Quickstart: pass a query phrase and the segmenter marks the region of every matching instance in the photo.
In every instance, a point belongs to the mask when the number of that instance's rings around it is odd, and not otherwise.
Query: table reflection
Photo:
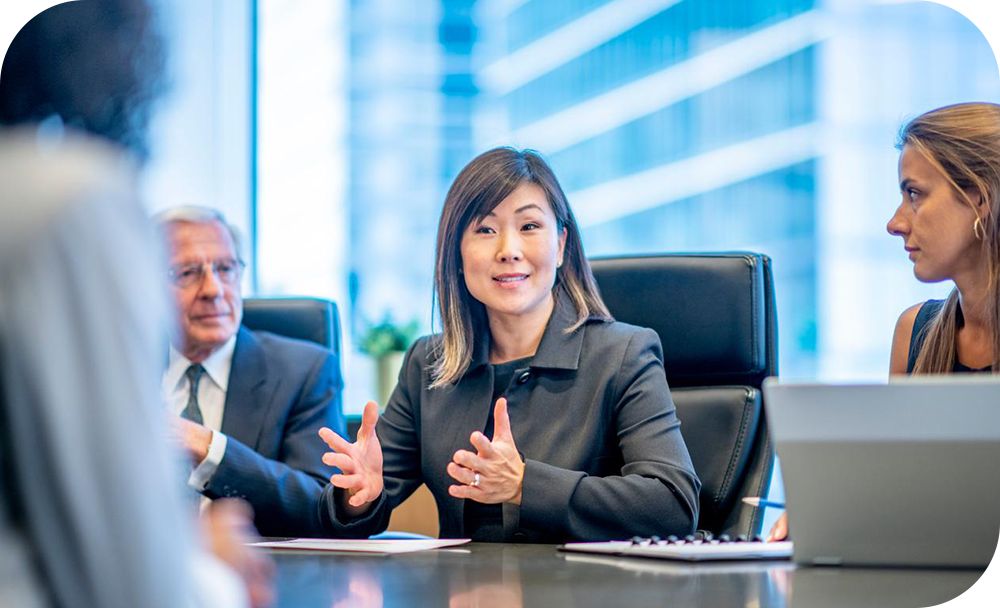
[[[551,545],[470,544],[457,548],[391,556],[297,553],[276,552],[278,607],[323,608],[425,605],[460,607],[608,606],[641,605],[683,605],[793,608],[835,606],[921,606],[939,603],[960,594],[978,578],[981,572],[873,569],[797,568],[788,561],[757,561],[691,564],[661,560],[560,553]]]

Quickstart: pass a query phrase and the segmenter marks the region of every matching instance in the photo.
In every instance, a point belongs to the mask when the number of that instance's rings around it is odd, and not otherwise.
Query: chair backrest
[[[730,253],[676,254],[593,259],[591,265],[603,298],[616,320],[654,329],[659,335],[664,351],[664,366],[687,446],[701,481],[699,528],[716,533],[756,535],[760,533],[762,510],[741,503],[742,496],[763,496],[767,492],[773,467],[773,448],[769,442],[763,411],[761,384],[765,377],[777,374],[777,328],[770,258],[755,253],[736,252]]]
[[[248,298],[244,300],[243,324],[251,329],[266,331],[289,337],[314,342],[331,350],[339,356],[341,342],[338,310],[335,302],[323,299],[294,297],[296,298]]]

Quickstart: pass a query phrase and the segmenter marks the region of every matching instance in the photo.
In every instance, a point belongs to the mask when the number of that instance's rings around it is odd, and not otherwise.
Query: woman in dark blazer
[[[691,533],[697,520],[699,481],[693,469],[666,382],[659,339],[653,331],[613,321],[601,299],[582,248],[578,227],[555,176],[537,153],[498,147],[479,156],[463,169],[449,191],[439,225],[435,282],[443,333],[419,339],[406,355],[398,384],[380,421],[375,403],[367,403],[357,443],[351,444],[327,429],[320,433],[332,450],[323,461],[340,469],[324,492],[320,515],[332,535],[362,537],[385,529],[391,510],[425,481],[437,501],[442,537],[467,537],[484,541],[555,542]]]

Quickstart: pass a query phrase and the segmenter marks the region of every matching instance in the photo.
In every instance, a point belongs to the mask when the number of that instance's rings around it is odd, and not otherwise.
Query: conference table
[[[514,608],[540,606],[596,606],[618,608],[629,606],[780,607],[907,607],[935,605],[957,596],[980,578],[981,570],[943,570],[871,568],[797,567],[789,561],[763,561],[687,563],[654,559],[596,556],[561,552],[553,545],[471,543],[457,547],[389,556],[330,553],[274,551],[278,608],[370,608],[398,606],[500,606]]]

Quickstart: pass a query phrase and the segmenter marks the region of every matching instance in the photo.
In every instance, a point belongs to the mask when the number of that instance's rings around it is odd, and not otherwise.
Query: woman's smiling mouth
[[[514,286],[527,279],[529,275],[525,274],[514,274],[508,273],[499,275],[493,277],[493,280],[503,286]]]

